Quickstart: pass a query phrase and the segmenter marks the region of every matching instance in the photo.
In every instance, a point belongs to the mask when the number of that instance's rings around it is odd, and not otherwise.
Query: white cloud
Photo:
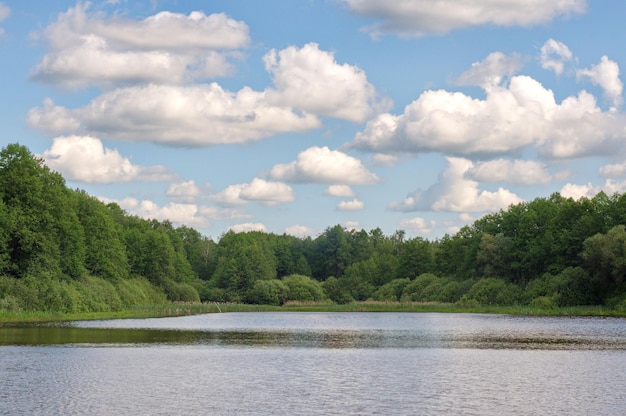
[[[4,21],[6,19],[10,16],[11,12],[11,9],[7,6],[0,2],[0,22]],[[0,36],[4,35],[4,30],[1,26],[0,29]]]
[[[388,108],[367,80],[363,71],[347,64],[338,64],[331,53],[320,50],[316,44],[308,44],[301,48],[289,47],[281,51],[268,53],[264,59],[275,84],[259,92],[246,87],[236,92],[227,91],[216,83],[172,85],[183,80],[189,74],[172,74],[169,68],[191,68],[186,60],[171,61],[167,51],[138,51],[131,56],[126,56],[127,51],[111,54],[101,39],[90,39],[79,41],[90,45],[79,50],[81,57],[59,59],[60,65],[74,66],[61,74],[54,73],[56,81],[65,76],[67,83],[82,83],[83,70],[104,83],[116,84],[126,79],[140,80],[151,83],[125,86],[107,91],[82,107],[72,109],[57,105],[50,99],[45,99],[42,106],[30,109],[28,116],[29,124],[47,134],[56,135],[80,134],[97,136],[119,140],[156,142],[174,146],[208,146],[217,144],[246,143],[288,132],[303,132],[322,126],[317,114],[361,122],[373,112]],[[44,57],[50,68],[56,65],[56,58]],[[203,59],[213,59],[211,53],[202,53]],[[220,63],[208,62],[208,67],[219,67]],[[99,58],[106,59],[107,64],[103,65]],[[34,76],[44,76],[40,70]]]
[[[210,226],[212,220],[239,220],[253,217],[244,211],[237,209],[225,209],[188,203],[170,203],[164,206],[160,206],[156,203],[150,200],[139,200],[135,198],[129,197],[119,200],[100,197],[99,199],[105,203],[115,202],[128,213],[146,219],[156,219],[160,221],[168,220],[177,225],[186,225],[192,227],[202,228]]]
[[[619,67],[617,63],[611,60],[606,56],[602,56],[600,63],[587,69],[582,69],[577,71],[577,78],[587,78],[595,85],[599,85],[603,90],[605,96],[613,105],[617,107],[621,105],[623,101],[622,93],[623,91],[623,84],[619,77]]]
[[[279,164],[274,166],[268,175],[274,179],[290,182],[310,183],[324,183],[350,185],[363,185],[376,183],[379,179],[376,175],[366,169],[359,160],[337,150],[331,150],[327,147],[312,147],[299,153],[297,160],[286,164]]]
[[[432,34],[443,34],[453,30],[479,25],[518,26],[526,27],[546,23],[558,17],[584,13],[586,9],[586,0],[569,0],[555,1],[533,0],[466,0],[462,2],[450,0],[409,0],[397,2],[385,2],[377,0],[342,0],[354,14],[367,18],[381,21],[364,29],[375,37],[383,34],[394,33],[404,37],[417,37]]]
[[[512,204],[522,202],[519,197],[506,189],[500,188],[495,192],[478,189],[478,182],[465,178],[466,173],[474,166],[471,161],[461,158],[447,157],[450,166],[439,175],[438,182],[424,191],[417,190],[408,195],[403,202],[391,204],[390,209],[398,211],[432,211],[471,212],[487,212],[506,208]]]
[[[71,88],[92,85],[108,87],[117,83],[154,82],[180,83],[192,80],[226,75],[233,71],[227,59],[229,54],[223,50],[245,47],[249,42],[248,28],[245,23],[234,20],[223,14],[206,15],[197,11],[185,15],[168,12],[161,12],[140,21],[124,18],[117,15],[109,18],[101,13],[88,13],[89,3],[78,3],[76,7],[70,8],[40,34],[48,43],[51,51],[43,57],[30,75],[34,80]]]
[[[529,160],[514,160],[498,159],[493,161],[479,162],[467,171],[466,177],[481,182],[501,182],[528,185],[549,183],[556,179],[562,179],[566,173],[561,173],[557,175],[552,175],[548,170],[545,164],[537,161]]]
[[[337,209],[340,211],[358,211],[363,209],[365,204],[361,201],[357,199],[352,199],[354,200],[346,201],[342,201],[338,203]]]
[[[436,224],[437,223],[433,220],[428,221],[421,217],[415,217],[413,218],[405,218],[401,219],[400,224],[401,227],[414,231],[416,231],[420,234],[427,235],[431,234]]]
[[[173,180],[177,177],[173,172],[162,166],[146,167],[135,165],[127,158],[122,156],[117,149],[105,148],[99,138],[85,136],[54,137],[51,147],[43,152],[42,156],[49,167],[63,174],[67,179],[79,182],[90,183],[114,183],[136,181],[164,181]]]
[[[33,108],[28,113],[28,124],[50,134],[88,134],[130,141],[150,141],[176,146],[205,146],[219,144],[250,142],[285,132],[303,132],[319,126],[319,121],[315,116],[297,114],[289,108],[275,107],[266,102],[264,94],[245,88],[236,93],[225,91],[216,83],[192,86],[147,85],[123,88],[107,92],[97,97],[84,107],[72,110],[56,105],[49,99],[45,100],[43,107]]]
[[[166,194],[168,197],[176,202],[189,203],[194,203],[201,194],[201,189],[197,186],[193,180],[178,182],[170,184],[166,192]]]
[[[416,100],[407,106],[402,115],[382,114],[369,121],[362,132],[357,133],[350,147],[385,153],[409,153],[440,152],[457,156],[518,155],[526,147],[535,146],[542,156],[554,158],[570,158],[583,156],[612,154],[620,147],[625,137],[626,115],[612,111],[602,112],[592,94],[582,91],[576,96],[567,97],[558,105],[552,91],[543,87],[539,82],[528,76],[513,76],[507,85],[486,87],[486,99],[476,99],[459,92],[427,90]]]
[[[362,228],[359,222],[357,221],[345,221],[344,224],[345,229],[353,231],[360,231]]]
[[[560,192],[561,196],[568,198],[570,197],[576,200],[580,199],[581,197],[592,198],[601,191],[608,195],[621,194],[626,193],[626,181],[615,181],[608,178],[603,185],[598,185],[594,186],[591,182],[583,185],[573,184],[569,183],[563,186]]]
[[[626,175],[626,162],[623,163],[613,164],[602,166],[599,170],[600,174],[604,177],[609,178],[615,178],[622,177]]]
[[[241,224],[237,224],[230,227],[229,229],[236,233],[243,233],[256,231],[267,232],[267,229],[265,225],[261,223],[243,223]]]
[[[270,101],[280,106],[292,106],[312,113],[330,116],[357,122],[363,121],[374,111],[383,106],[382,110],[387,110],[389,106],[385,99],[380,102],[375,89],[367,80],[365,73],[357,67],[347,64],[337,64],[332,53],[320,50],[317,44],[309,43],[300,48],[291,46],[278,52],[272,50],[264,56],[265,67],[271,73],[276,90],[269,90]]]
[[[103,199],[106,202],[115,202],[123,209],[132,214],[147,219],[155,219],[161,221],[168,220],[177,225],[183,225],[202,228],[210,226],[210,221],[208,217],[202,213],[198,206],[194,204],[171,203],[164,206],[158,206],[155,202],[148,200],[138,200],[134,198],[128,197],[118,201]]]
[[[263,205],[272,206],[284,203],[291,202],[296,199],[292,188],[284,183],[266,181],[255,177],[251,183],[231,185],[212,197],[219,204],[228,206],[235,205],[242,205],[251,202],[256,202]]]
[[[576,200],[580,199],[581,197],[585,197],[589,198],[596,194],[599,188],[595,188],[589,183],[585,185],[578,185],[569,183],[564,185],[560,192],[560,195],[566,198],[572,198]]]
[[[522,67],[522,60],[520,56],[516,55],[508,56],[500,52],[493,52],[486,57],[483,61],[472,64],[470,68],[458,77],[456,83],[460,85],[471,85],[480,86],[484,88],[500,85],[505,77],[510,77],[519,71]]]
[[[325,193],[326,195],[338,197],[351,197],[355,196],[354,192],[349,185],[331,185],[326,189]]]
[[[309,227],[301,225],[292,225],[294,226],[287,227],[284,232],[285,234],[300,238],[313,237],[316,233],[314,230]]]
[[[554,71],[557,76],[563,74],[565,62],[571,61],[573,59],[573,55],[570,49],[564,44],[553,39],[548,39],[540,49],[540,63],[542,68]]]
[[[392,155],[379,153],[374,155],[371,159],[373,164],[377,166],[394,166],[398,161],[398,157],[394,155]]]

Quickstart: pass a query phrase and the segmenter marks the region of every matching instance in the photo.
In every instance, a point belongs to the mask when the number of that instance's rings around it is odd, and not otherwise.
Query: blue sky
[[[626,191],[626,120],[621,69],[626,60],[624,17],[626,3],[595,0],[468,0],[463,2],[430,0],[393,2],[369,0],[171,1],[0,1],[0,99],[1,146],[19,141],[65,177],[69,187],[82,189],[104,201],[115,201],[130,214],[188,225],[215,239],[230,228],[236,231],[258,230],[311,237],[334,225],[367,230],[379,227],[388,235],[401,228],[409,235],[433,239],[451,233],[485,214],[556,192],[575,198]]]

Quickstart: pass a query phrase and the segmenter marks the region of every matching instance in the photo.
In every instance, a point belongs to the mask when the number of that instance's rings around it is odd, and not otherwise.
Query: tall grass
[[[146,305],[115,311],[66,313],[50,312],[28,312],[0,311],[0,325],[5,324],[62,322],[82,320],[86,320],[171,317],[207,313],[257,312],[396,312],[419,313],[478,313],[547,316],[597,316],[626,317],[626,311],[610,309],[602,306],[586,306],[542,309],[537,307],[525,306],[463,306],[451,303],[415,302],[383,302],[367,301],[344,304],[338,304],[323,302],[290,302],[282,306],[241,304],[237,303],[175,303]]]

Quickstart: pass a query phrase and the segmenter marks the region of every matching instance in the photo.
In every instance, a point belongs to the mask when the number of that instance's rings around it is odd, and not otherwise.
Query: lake
[[[220,313],[171,318],[87,321],[53,325],[0,327],[0,414],[5,415],[537,415],[622,415],[626,413],[626,322],[623,318],[541,317],[477,314],[399,313],[266,313]]]

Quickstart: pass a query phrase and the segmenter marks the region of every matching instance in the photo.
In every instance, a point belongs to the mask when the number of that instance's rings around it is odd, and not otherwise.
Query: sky
[[[491,212],[558,192],[573,199],[626,192],[626,117],[621,67],[626,64],[625,2],[600,0],[400,0],[264,0],[32,1],[0,0],[0,147],[19,142],[65,178],[69,188],[83,190],[107,203],[116,202],[129,214],[192,227],[215,240],[230,229],[236,232],[256,230],[312,238],[334,225],[366,231],[379,227],[386,235],[402,228],[409,237],[441,238]]]

